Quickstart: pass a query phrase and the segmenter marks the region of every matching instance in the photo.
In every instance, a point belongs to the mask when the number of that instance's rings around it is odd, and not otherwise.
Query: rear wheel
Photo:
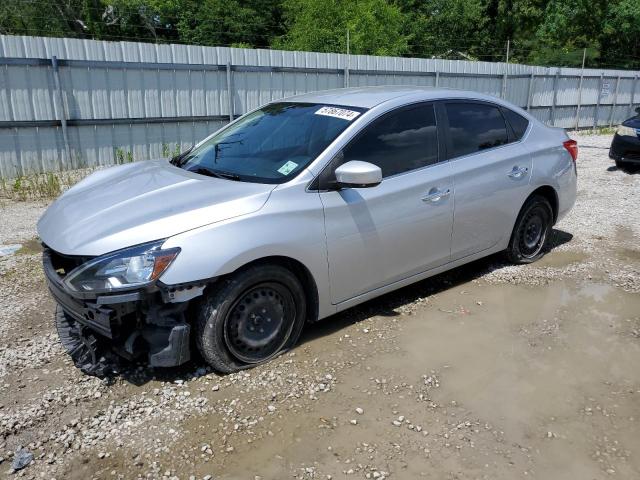
[[[545,254],[545,246],[553,224],[553,211],[549,202],[545,197],[538,195],[533,195],[526,201],[519,214],[506,252],[509,260],[514,263],[523,264],[534,262],[540,258]]]
[[[305,320],[306,302],[303,288],[295,275],[285,268],[277,265],[257,265],[233,274],[224,280],[202,300],[197,312],[196,333],[196,341],[203,358],[219,373],[229,373],[268,361],[295,344],[301,332]]]

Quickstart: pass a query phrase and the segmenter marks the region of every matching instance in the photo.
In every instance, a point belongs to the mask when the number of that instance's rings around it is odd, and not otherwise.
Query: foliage
[[[585,47],[588,67],[640,68],[640,0],[3,0],[0,4],[0,33],[119,40],[273,48],[342,53],[346,51],[346,31],[350,34],[351,53],[504,61],[506,41],[511,41],[510,61],[552,65],[580,66]]]
[[[34,199],[45,198],[49,199],[58,197],[63,189],[63,184],[67,184],[71,180],[68,176],[63,178],[64,174],[58,173],[46,173],[42,174],[26,175],[17,177],[11,181],[2,180],[0,183],[0,192],[3,197],[11,198],[22,201],[29,199]]]
[[[120,165],[128,163],[132,163],[134,160],[133,156],[133,152],[129,151],[125,151],[125,150],[119,147],[115,149],[115,164]]]
[[[176,143],[173,148],[173,150],[171,149],[171,145],[163,142],[162,147],[162,151],[161,156],[164,158],[171,158],[176,156],[180,154],[181,152],[181,147],[180,143]]]
[[[276,39],[274,43],[277,48],[308,51],[331,52],[346,52],[346,31],[350,32],[350,52],[355,54],[398,55],[405,53],[408,48],[408,35],[403,33],[405,19],[402,12],[396,5],[384,0],[361,0],[357,1],[345,0],[283,0],[283,10],[287,33],[283,37]]]
[[[21,201],[43,199],[55,199],[63,192],[84,178],[95,170],[95,168],[87,168],[70,171],[60,172],[36,173],[27,173],[11,180],[5,179],[0,179],[0,199],[5,198]]]

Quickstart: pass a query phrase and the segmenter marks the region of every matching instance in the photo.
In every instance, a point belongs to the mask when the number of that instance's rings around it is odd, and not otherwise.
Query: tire
[[[531,263],[541,258],[546,252],[545,248],[553,225],[553,211],[549,202],[545,197],[538,195],[533,195],[527,199],[520,212],[516,221],[506,253],[509,261],[516,264],[526,264]]]
[[[285,350],[291,348],[298,340],[306,319],[306,300],[303,288],[299,280],[291,271],[278,265],[262,264],[243,269],[222,280],[214,289],[205,296],[197,307],[195,326],[196,344],[204,360],[218,373],[231,373],[269,361]]]
[[[623,161],[619,160],[615,160],[615,164],[618,169],[621,170],[625,171],[629,168],[629,164]]]

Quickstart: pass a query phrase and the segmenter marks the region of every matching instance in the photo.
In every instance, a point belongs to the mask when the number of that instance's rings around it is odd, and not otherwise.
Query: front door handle
[[[513,168],[508,174],[509,177],[514,179],[518,179],[523,178],[528,171],[528,168],[524,167],[522,167],[514,166]]]
[[[443,190],[439,190],[434,188],[430,190],[428,194],[420,198],[423,202],[436,203],[449,196],[451,192],[450,189]]]

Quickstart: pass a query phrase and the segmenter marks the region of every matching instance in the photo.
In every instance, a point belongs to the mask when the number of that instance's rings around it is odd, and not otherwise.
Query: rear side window
[[[505,121],[498,107],[491,105],[479,103],[454,102],[445,104],[449,124],[451,157],[457,157],[481,151],[508,143],[508,135]]]
[[[343,150],[344,157],[343,162],[357,160],[369,162],[380,167],[384,178],[390,176],[426,166],[438,162],[438,147],[436,121],[433,104],[422,104],[397,110],[389,113],[376,120],[364,129],[362,133]]]
[[[515,141],[520,140],[523,136],[528,126],[529,122],[527,119],[515,112],[507,108],[503,108],[503,113],[507,121],[510,125],[515,135]]]

